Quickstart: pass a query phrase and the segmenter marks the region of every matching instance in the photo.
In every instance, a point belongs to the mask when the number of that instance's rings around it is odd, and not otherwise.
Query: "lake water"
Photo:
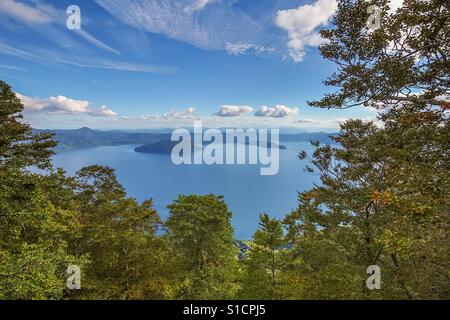
[[[300,150],[312,151],[312,146],[307,142],[287,142],[282,144],[286,146],[287,150],[280,150],[280,165],[278,174],[271,176],[260,176],[260,165],[182,165],[178,166],[173,164],[170,155],[135,153],[133,145],[93,148],[70,151],[55,155],[53,159],[54,165],[65,169],[69,174],[73,174],[82,167],[94,164],[109,166],[115,169],[118,179],[130,196],[135,197],[139,202],[152,197],[156,209],[164,219],[168,213],[166,206],[170,203],[180,194],[206,194],[211,193],[225,196],[225,200],[233,214],[233,225],[235,229],[235,238],[240,239],[250,239],[258,225],[259,214],[264,211],[271,216],[281,218],[297,206],[297,192],[310,188],[319,179],[317,175],[303,172],[305,161],[300,161],[297,156]]]

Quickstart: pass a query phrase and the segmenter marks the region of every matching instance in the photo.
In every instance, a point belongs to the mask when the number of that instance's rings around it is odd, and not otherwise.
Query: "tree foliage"
[[[221,196],[209,195],[195,195],[185,196],[181,195],[169,207],[169,216],[165,224],[168,231],[168,238],[173,252],[176,269],[180,271],[181,281],[175,292],[175,298],[200,299],[222,299],[231,298],[235,287],[234,282],[237,252],[233,242],[233,229],[231,225],[231,213]]]
[[[404,102],[422,103],[448,107],[448,101],[442,97],[449,94],[450,50],[450,4],[444,0],[405,0],[402,7],[395,12],[389,11],[389,1],[383,0],[366,1],[362,0],[341,0],[338,5],[338,9],[332,21],[333,28],[322,30],[321,35],[329,42],[321,46],[320,50],[324,58],[337,64],[337,71],[324,81],[326,85],[337,87],[337,91],[327,94],[322,100],[310,102],[310,105],[325,108],[346,108],[358,105],[370,106],[381,109]],[[369,19],[368,8],[374,4],[380,9],[381,19],[379,28],[372,30],[366,26]]]
[[[249,299],[274,299],[278,297],[280,284],[279,278],[281,269],[285,259],[285,254],[287,242],[284,233],[283,225],[280,220],[271,218],[265,213],[260,215],[259,227],[253,236],[251,247],[244,262],[244,273],[242,281],[241,290],[239,293],[240,298]]]
[[[448,299],[450,290],[449,273],[449,182],[448,178],[450,141],[448,122],[449,46],[449,4],[444,1],[427,1],[405,0],[403,7],[388,15],[388,7],[384,1],[374,2],[381,8],[382,16],[380,29],[370,32],[366,28],[368,2],[344,0],[340,2],[338,11],[333,20],[334,28],[321,32],[330,41],[321,47],[322,55],[337,64],[338,70],[324,83],[338,89],[310,105],[328,108],[344,108],[359,105],[376,107],[379,111],[378,124],[351,119],[342,125],[340,133],[335,139],[338,145],[317,146],[311,158],[313,168],[308,167],[310,171],[318,170],[322,184],[299,195],[299,209],[288,215],[285,221],[295,250],[305,263],[304,280],[300,282],[300,288],[305,284],[312,289],[309,298],[361,298]],[[364,283],[366,267],[375,264],[381,266],[383,289],[375,292],[367,290]],[[311,260],[308,247],[321,252],[325,246],[333,251],[328,261],[313,267],[320,260],[317,256]],[[323,274],[330,265],[335,272]],[[328,286],[318,285],[314,280],[318,273],[319,282]],[[301,159],[308,156],[304,153],[300,153]],[[338,273],[344,276],[337,280]],[[311,280],[315,286],[307,285]]]
[[[46,177],[29,172],[31,166],[49,170],[51,150],[49,148],[55,145],[49,134],[33,135],[30,127],[21,121],[23,106],[9,85],[0,80],[0,271],[0,298],[11,299],[23,299],[62,298],[64,294],[66,270],[68,264],[77,261],[80,266],[85,262],[69,252],[69,243],[77,236],[75,227],[77,212],[69,205],[60,207],[53,197],[49,197],[47,186],[58,181],[59,175],[54,173]]]

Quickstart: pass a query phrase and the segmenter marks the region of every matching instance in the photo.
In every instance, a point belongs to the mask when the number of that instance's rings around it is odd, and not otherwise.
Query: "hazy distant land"
[[[149,153],[169,154],[178,141],[171,141],[170,129],[163,129],[153,132],[122,131],[118,130],[108,131],[95,130],[85,127],[73,130],[46,130],[34,129],[35,132],[50,132],[55,134],[55,139],[58,143],[57,147],[53,150],[57,153],[72,150],[104,146],[135,145],[141,145],[135,149],[136,152]],[[335,135],[334,133],[318,132],[312,133],[300,132],[298,133],[290,133],[280,134],[280,142],[299,142],[318,141],[322,143],[333,143],[331,136]],[[280,144],[279,149],[286,149],[286,146]],[[268,147],[272,146],[269,141]],[[247,140],[246,144],[249,144]]]

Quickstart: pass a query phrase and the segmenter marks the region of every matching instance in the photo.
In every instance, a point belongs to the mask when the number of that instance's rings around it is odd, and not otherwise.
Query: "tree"
[[[310,105],[323,108],[347,108],[358,105],[370,106],[381,109],[407,102],[449,107],[448,102],[444,96],[449,94],[450,51],[449,2],[444,0],[405,0],[402,7],[394,12],[389,12],[389,2],[384,0],[367,1],[359,0],[341,0],[332,22],[334,27],[321,31],[321,35],[329,42],[321,46],[320,50],[324,58],[336,63],[338,67],[337,71],[325,81],[326,85],[337,87],[338,91],[326,95],[322,100],[310,102]],[[369,16],[367,9],[371,5],[375,5],[379,8],[381,15],[380,27],[375,30],[369,30],[366,26]]]
[[[233,242],[233,229],[231,225],[231,214],[222,196],[208,195],[180,195],[169,207],[169,216],[165,224],[174,257],[174,268],[180,272],[181,276],[175,292],[175,297],[185,299],[221,299],[230,298],[235,290],[234,277],[237,255]]]
[[[57,146],[50,133],[33,134],[32,129],[22,121],[23,117],[22,112],[24,108],[20,100],[12,90],[12,88],[5,82],[0,80],[0,171],[4,173],[4,177],[8,173],[16,171],[23,171],[32,165],[42,169],[50,169],[50,157],[53,153],[51,148]]]
[[[91,263],[84,272],[84,284],[81,292],[77,293],[76,298],[117,299],[164,299],[168,284],[164,279],[164,260],[166,256],[165,242],[156,235],[161,225],[161,221],[157,213],[153,208],[151,199],[138,204],[135,199],[127,197],[123,188],[118,182],[114,173],[113,169],[94,165],[82,169],[76,174],[77,194],[77,200],[80,205],[82,231],[82,237],[75,249],[82,254],[89,254]]]
[[[294,249],[307,266],[319,261],[320,255],[311,260],[310,247],[319,253],[324,244],[333,250],[332,260],[320,263],[312,273],[304,269],[301,284],[310,288],[318,271],[321,278],[311,297],[391,298],[422,299],[434,298],[448,299],[450,293],[448,232],[450,223],[448,192],[449,147],[448,106],[447,98],[449,79],[449,4],[443,1],[405,0],[402,8],[390,15],[385,1],[375,1],[383,13],[379,30],[369,31],[365,28],[368,2],[342,0],[333,21],[334,27],[321,33],[329,42],[320,47],[322,55],[337,64],[337,70],[325,83],[338,89],[310,105],[324,108],[346,108],[358,105],[371,106],[380,110],[378,117],[383,126],[358,120],[350,120],[343,124],[335,145],[317,146],[312,158],[313,170],[320,172],[321,184],[299,195],[299,209],[287,216],[286,222]],[[382,291],[367,291],[364,281],[366,268],[373,264],[380,265],[382,272]],[[325,286],[328,280],[337,278],[332,273],[321,274],[320,270],[331,265],[347,269],[348,280],[334,286]],[[338,290],[345,284],[349,285],[345,291]],[[301,158],[308,156],[302,152]]]
[[[247,258],[244,260],[245,268],[244,275],[240,297],[246,299],[272,299],[277,297],[277,288],[280,287],[279,278],[287,243],[284,234],[282,222],[277,219],[271,219],[267,214],[263,213],[260,217],[259,227],[253,236],[253,240],[251,248],[247,254]]]
[[[323,146],[316,149],[312,161],[321,176],[322,185],[299,195],[299,210],[288,218],[291,234],[297,235],[299,251],[309,234],[315,234],[336,244],[346,261],[356,267],[355,272],[362,274],[367,266],[377,264],[382,267],[384,287],[382,293],[384,298],[447,298],[449,293],[448,276],[445,270],[449,267],[448,258],[448,230],[450,222],[448,215],[449,202],[447,196],[449,183],[447,173],[449,168],[448,155],[449,146],[448,119],[442,111],[436,111],[422,126],[410,128],[409,119],[415,119],[424,112],[406,108],[389,115],[384,128],[378,128],[372,124],[357,120],[345,122],[339,136],[335,138],[339,145],[335,147]],[[362,284],[363,294],[369,294]]]
[[[56,145],[49,134],[33,134],[31,128],[21,121],[23,106],[9,85],[0,80],[0,262],[0,298],[11,299],[58,299],[64,296],[66,281],[66,271],[69,264],[83,265],[86,259],[70,254],[69,241],[76,236],[76,223],[77,211],[69,204],[63,206],[48,195],[47,186],[54,184],[60,175],[51,171],[50,157],[52,153],[51,148]],[[46,170],[48,176],[32,173],[31,166]]]

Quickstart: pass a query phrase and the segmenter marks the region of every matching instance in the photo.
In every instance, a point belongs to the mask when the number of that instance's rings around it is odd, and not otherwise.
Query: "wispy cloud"
[[[294,121],[294,124],[299,125],[306,127],[317,128],[334,128],[339,129],[340,125],[352,118],[353,117],[347,117],[345,118],[330,119],[326,118],[310,118],[298,119]],[[374,116],[368,117],[358,118],[364,121],[371,121],[378,125],[382,125],[375,115]]]
[[[254,54],[285,54],[286,50],[295,62],[303,61],[306,47],[316,47],[324,42],[317,29],[328,24],[337,7],[337,0],[317,0],[312,4],[301,5],[296,8],[275,11],[279,3],[273,4],[272,10],[264,11],[252,16],[245,12],[238,6],[233,5],[236,1],[214,0],[126,0],[119,1],[111,0],[94,0],[102,7],[121,22],[144,31],[162,35],[172,39],[184,42],[206,50],[225,50],[231,55]],[[286,40],[281,31],[274,27],[287,31],[287,49],[283,49],[283,44]]]
[[[32,46],[19,42],[9,43],[5,40],[0,38],[0,54],[4,54],[51,66],[63,64],[87,68],[94,68],[133,72],[156,73],[175,73],[174,68],[146,63],[138,63],[130,61],[121,61],[114,58],[110,59],[90,49],[94,47],[116,55],[121,55],[120,51],[114,48],[86,30],[87,23],[82,25],[82,30],[65,30],[65,22],[67,15],[65,11],[50,4],[44,3],[39,0],[34,0],[31,4],[20,2],[16,0],[0,0],[0,16],[4,16],[10,24],[19,26],[18,30],[27,30],[38,38],[43,39],[42,46],[36,43]],[[82,21],[89,21],[88,17],[83,12]],[[49,46],[47,42],[52,42],[54,46]],[[14,33],[14,28],[9,30]]]
[[[67,17],[64,11],[56,8],[49,4],[44,4],[38,1],[36,1],[34,6],[12,0],[2,0],[0,3],[0,14],[9,16],[15,19],[16,21],[28,24],[45,24],[49,25],[57,23],[63,26]],[[84,30],[77,30],[72,32],[79,34],[84,40],[101,49],[107,50],[116,54],[120,53],[119,52]]]
[[[19,21],[36,24],[47,23],[52,22],[52,18],[43,12],[41,12],[38,8],[28,5],[24,3],[13,0],[0,0],[0,14],[6,14],[10,16]]]
[[[255,43],[261,47],[265,39],[264,27],[244,13],[238,10],[234,10],[222,1],[210,1],[176,0],[124,0],[120,1],[110,0],[96,0],[97,3],[121,22],[148,32],[163,35],[169,38],[181,41],[203,49],[214,50],[224,50],[228,43]],[[207,10],[186,10],[186,8],[204,8],[208,3]]]
[[[216,1],[217,0],[193,0],[192,3],[185,7],[185,10],[189,12],[197,11],[201,10],[207,6],[209,4]]]
[[[168,74],[175,73],[177,70],[171,67],[147,64],[141,64],[90,57],[81,57],[77,55],[52,51],[45,49],[32,48],[29,50],[24,50],[13,47],[5,43],[0,42],[0,54],[3,54],[17,57],[34,62],[52,65],[58,64],[88,68],[105,69],[123,71],[147,73],[157,73]],[[31,53],[33,51],[36,53]]]
[[[168,112],[161,115],[145,115],[141,117],[141,119],[146,120],[188,120],[197,119],[198,117],[196,114],[196,109],[195,107],[191,107],[184,110],[172,110]]]
[[[78,34],[84,39],[95,46],[101,49],[103,49],[113,53],[117,55],[121,54],[120,53],[118,50],[114,49],[108,45],[98,39],[85,31],[81,29],[82,30],[73,30],[74,32]]]
[[[176,69],[172,67],[156,65],[146,64],[140,64],[125,62],[105,60],[101,60],[99,61],[88,61],[85,63],[81,62],[77,63],[75,62],[71,63],[82,67],[93,68],[108,69],[113,70],[134,72],[151,73],[172,74],[176,72]],[[65,63],[71,64],[67,60]]]
[[[120,45],[121,33],[125,34],[123,23],[136,33],[152,33],[162,35],[168,38],[184,42],[205,50],[224,50],[231,55],[253,54],[258,55],[285,55],[287,50],[292,59],[298,62],[303,60],[306,46],[316,47],[324,42],[317,31],[318,27],[326,25],[336,8],[336,0],[318,0],[312,4],[302,5],[296,8],[276,11],[278,3],[273,4],[272,9],[259,12],[251,15],[239,6],[234,5],[235,1],[225,0],[94,0],[97,4],[118,20],[112,20],[122,25],[119,35],[115,35],[105,27],[100,36],[95,28],[88,30],[91,24],[83,22],[89,20],[88,13],[82,12],[82,30],[60,30],[67,17],[66,11],[51,4],[45,3],[41,0],[34,0],[30,3],[17,0],[0,0],[0,15],[11,18],[10,21],[22,24],[32,32],[44,37],[55,44],[54,50],[70,49],[67,53],[81,51],[86,58],[86,48],[97,48],[112,54],[124,56],[127,51],[140,43],[129,46]],[[281,30],[274,28],[274,25],[287,32],[288,41],[286,50],[283,44],[286,40]],[[128,42],[137,42],[128,36]],[[19,49],[24,49],[19,45],[13,44]],[[117,39],[116,43],[110,39]],[[77,48],[81,44],[85,47]],[[397,2],[402,0],[392,0]]]
[[[261,54],[265,53],[269,53],[275,51],[275,49],[271,47],[261,46],[253,44],[246,43],[240,42],[236,42],[238,43],[226,43],[225,48],[228,53],[232,55],[241,55],[249,53]]]
[[[18,71],[26,71],[26,69],[22,67],[19,67],[10,65],[6,65],[0,64],[0,68],[11,70]]]

